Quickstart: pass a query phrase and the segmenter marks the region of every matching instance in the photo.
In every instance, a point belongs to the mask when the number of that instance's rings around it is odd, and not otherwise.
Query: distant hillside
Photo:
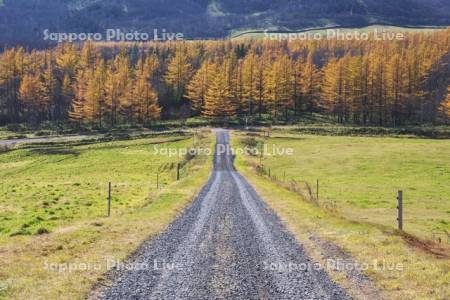
[[[381,25],[369,25],[371,26],[359,27],[350,27],[340,28],[341,26],[322,27],[320,28],[312,28],[296,31],[287,31],[290,33],[307,33],[311,36],[318,34],[323,37],[327,36],[329,30],[337,34],[337,32],[342,33],[348,33],[354,35],[356,31],[361,34],[366,33],[373,34],[376,30],[380,35],[383,31],[391,33],[417,33],[419,32],[424,33],[445,30],[450,27],[444,26],[429,26],[425,27],[421,26],[417,27],[411,26],[406,27],[406,26],[401,27],[397,26]],[[242,30],[240,31],[235,31],[228,37],[231,39],[263,39],[269,36],[280,36],[281,39],[286,39],[287,35],[280,35],[287,32],[282,31],[248,30]]]
[[[181,32],[188,38],[213,38],[224,37],[233,31],[249,29],[290,30],[300,30],[305,28],[327,26],[347,26],[356,27],[379,24],[426,26],[433,25],[450,25],[450,1],[446,0],[276,0],[105,0],[0,0],[0,44],[13,44],[17,43],[42,44],[43,30],[47,28],[57,32],[103,32],[107,28],[120,28],[124,30],[136,30],[150,32],[155,28],[176,32]]]

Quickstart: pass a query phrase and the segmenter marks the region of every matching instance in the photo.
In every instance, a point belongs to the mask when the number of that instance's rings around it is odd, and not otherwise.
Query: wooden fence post
[[[159,190],[159,173],[157,173],[156,184],[157,190]]]
[[[109,182],[108,187],[108,196],[107,200],[108,204],[108,217],[110,217],[111,213],[111,182]]]
[[[398,216],[397,218],[398,224],[398,229],[402,231],[403,229],[403,191],[399,190],[398,192],[397,201],[398,205],[397,203]]]
[[[319,179],[317,179],[316,184],[316,198],[318,202],[319,200]]]

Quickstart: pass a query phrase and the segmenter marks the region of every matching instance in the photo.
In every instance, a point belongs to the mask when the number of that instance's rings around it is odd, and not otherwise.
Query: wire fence
[[[280,186],[299,195],[306,201],[331,213],[339,215],[339,209],[337,201],[329,199],[320,195],[320,182],[318,179],[315,184],[313,184],[307,181],[297,180],[288,178],[283,170],[277,172],[272,169],[261,164],[253,164],[253,166],[259,176],[262,176]],[[445,229],[433,229],[424,237],[433,243],[450,246],[450,232]],[[397,208],[398,215],[397,217],[398,229],[403,232],[403,194],[400,190],[396,200],[398,201]],[[395,216],[393,216],[393,220],[395,220]]]

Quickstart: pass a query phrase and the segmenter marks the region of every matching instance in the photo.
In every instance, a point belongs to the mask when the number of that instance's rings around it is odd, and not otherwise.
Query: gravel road
[[[86,135],[74,135],[72,136],[64,136],[46,137],[24,138],[16,139],[0,140],[0,145],[11,146],[9,145],[20,144],[25,144],[23,143],[29,144],[34,143],[53,142],[74,141],[90,138]]]
[[[221,151],[229,147],[229,137],[227,131],[218,131],[214,169],[209,181],[189,208],[161,234],[145,243],[129,260],[117,268],[115,279],[112,285],[99,294],[101,299],[350,299],[345,291],[336,284],[307,256],[302,248],[284,227],[277,216],[263,202],[249,183],[234,169],[232,154]]]

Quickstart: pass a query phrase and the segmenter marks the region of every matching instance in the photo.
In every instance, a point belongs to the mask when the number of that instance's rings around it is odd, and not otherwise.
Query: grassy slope
[[[300,196],[283,188],[264,177],[257,176],[252,166],[252,159],[244,156],[239,156],[237,160],[238,169],[245,175],[256,188],[259,193],[286,223],[289,228],[307,249],[312,256],[319,260],[323,259],[321,248],[310,240],[311,235],[316,235],[322,239],[336,244],[353,257],[359,263],[368,263],[369,269],[365,272],[383,292],[388,297],[394,299],[448,299],[450,295],[450,289],[447,284],[450,279],[450,268],[447,259],[439,259],[416,248],[412,248],[392,229],[373,226],[366,222],[355,222],[327,212],[301,199]],[[297,176],[303,176],[304,172],[318,167],[311,165],[319,151],[328,151],[329,155],[336,155],[335,145],[326,139],[321,142],[319,137],[308,137],[312,140],[309,147],[318,147],[309,156],[305,156],[305,151],[297,155],[305,165],[297,165],[292,161],[288,163],[282,158],[273,159],[272,164],[277,164],[280,170],[284,169],[288,171],[294,169]],[[348,179],[359,180],[360,174],[345,167],[346,161],[341,157],[337,161],[329,158],[323,160],[322,172],[326,172],[324,168],[330,166],[329,176],[340,169],[339,165],[344,164],[342,173],[348,173]],[[342,284],[351,289],[354,296],[363,299],[366,295],[359,294],[352,283],[347,280],[343,274],[336,272],[331,272],[332,276]],[[399,264],[403,267],[402,271],[382,269],[382,262],[389,264]],[[362,144],[369,143],[368,148],[374,147],[374,143],[367,140]],[[289,140],[290,145],[295,144],[300,141]],[[340,143],[347,148],[348,141]],[[388,180],[378,179],[388,184]],[[351,193],[347,198],[353,198]],[[403,140],[403,147],[407,143]],[[376,193],[375,189],[369,193]],[[422,208],[417,207],[418,212]],[[344,181],[339,184],[348,183]],[[342,152],[347,153],[348,149]],[[413,221],[409,219],[407,223]]]
[[[155,173],[162,165],[167,167],[181,159],[153,155],[152,143],[158,143],[160,147],[190,147],[192,139],[181,136],[175,136],[87,145],[64,148],[66,154],[47,154],[34,150],[19,150],[0,155],[0,170],[2,179],[0,204],[1,210],[0,225],[3,229],[0,235],[0,298],[42,299],[78,299],[83,297],[106,270],[107,258],[122,260],[145,239],[163,230],[195,195],[208,176],[211,163],[206,157],[195,158],[183,168],[181,181],[175,182],[175,169],[166,169],[161,180],[165,187],[157,192],[155,188]],[[87,271],[60,272],[45,269],[45,263],[88,263],[94,267]],[[105,202],[106,183],[110,179],[113,183],[113,210],[111,218],[106,218]],[[47,228],[52,233],[41,235],[21,235],[10,237],[11,233],[19,231],[34,233],[39,228]],[[202,140],[203,146],[211,146],[212,141],[210,136]]]

